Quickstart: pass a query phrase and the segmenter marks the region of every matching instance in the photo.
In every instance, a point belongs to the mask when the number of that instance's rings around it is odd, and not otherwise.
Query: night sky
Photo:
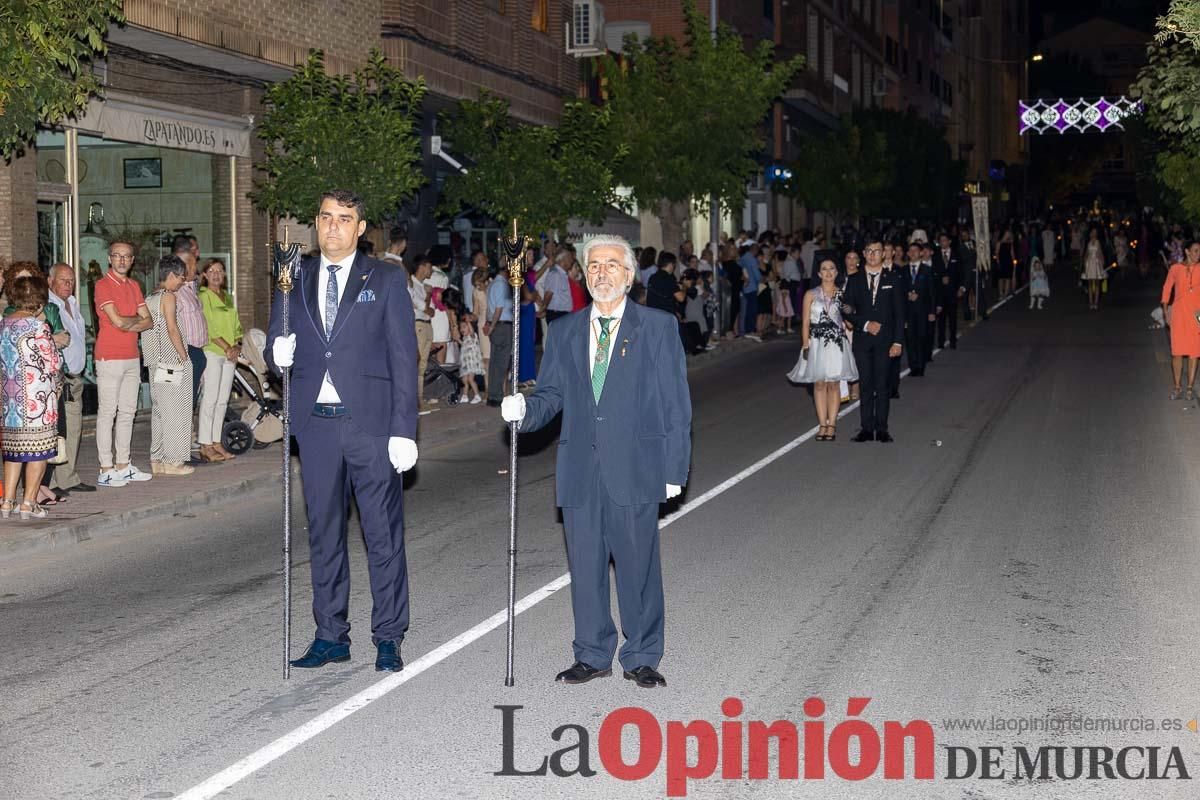
[[[1155,17],[1165,12],[1170,0],[1030,0],[1031,42],[1037,42],[1043,37],[1076,25],[1094,16],[1103,16],[1126,25],[1148,31],[1153,30]],[[1046,30],[1043,22],[1046,14],[1054,15],[1053,30]]]

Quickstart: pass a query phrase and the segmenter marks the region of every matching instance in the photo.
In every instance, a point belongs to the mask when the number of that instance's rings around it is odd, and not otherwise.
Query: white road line
[[[249,755],[178,796],[178,800],[208,800],[328,729],[342,720],[388,694],[506,623],[508,610],[502,609],[488,618],[405,666],[402,672],[392,674]],[[742,482],[812,438],[819,428],[813,428],[692,500],[661,520],[658,526],[662,529]],[[520,599],[514,608],[518,615],[547,599],[570,584],[570,575],[566,573]],[[838,416],[842,418],[860,406],[860,402],[854,402],[841,409]],[[989,313],[1009,301],[1011,296],[991,306]],[[900,376],[908,376],[909,370],[905,369]]]

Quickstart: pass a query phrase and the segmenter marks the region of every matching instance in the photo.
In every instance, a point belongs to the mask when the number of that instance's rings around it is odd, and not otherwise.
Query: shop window
[[[157,267],[159,259],[170,252],[173,238],[180,234],[197,237],[201,263],[209,257],[222,258],[232,276],[231,254],[233,233],[231,160],[228,156],[141,145],[89,136],[78,136],[79,186],[79,300],[89,326],[94,326],[96,311],[92,305],[93,287],[108,269],[107,244],[112,238],[125,238],[134,242],[138,251],[133,274],[147,296],[156,290],[160,277]]]
[[[531,26],[534,30],[545,33],[549,31],[548,4],[548,0],[533,0],[532,7]]]

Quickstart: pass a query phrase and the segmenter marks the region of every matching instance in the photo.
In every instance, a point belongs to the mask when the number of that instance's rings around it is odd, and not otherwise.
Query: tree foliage
[[[1187,41],[1178,40],[1152,44],[1148,50],[1148,62],[1139,72],[1137,81],[1131,88],[1131,94],[1142,100],[1144,124],[1154,136],[1157,184],[1166,189],[1158,205],[1178,205],[1178,209],[1191,218],[1200,218],[1200,118],[1200,51]]]
[[[877,130],[866,132],[848,116],[842,118],[839,129],[821,134],[802,135],[798,143],[800,155],[791,166],[792,177],[777,189],[795,198],[810,208],[833,212],[840,219],[857,220],[862,214],[875,215],[879,211],[874,205],[880,195],[892,182],[892,164],[888,154],[886,137]]]
[[[558,126],[538,126],[516,123],[509,118],[509,103],[484,92],[477,100],[461,100],[454,114],[443,115],[447,140],[470,162],[466,173],[449,176],[443,186],[441,212],[451,214],[473,206],[504,224],[517,217],[522,231],[533,233],[564,229],[571,218],[581,218],[599,224],[617,199],[614,169],[624,155],[625,147],[614,142],[610,111],[579,100],[565,102]]]
[[[100,90],[99,82],[88,66],[92,56],[106,52],[104,37],[110,21],[123,22],[120,0],[3,0],[0,4],[0,156],[7,160],[20,153],[35,137],[37,124],[54,125],[84,108],[90,96]]]
[[[881,109],[859,109],[843,120],[838,130],[827,134],[804,136],[800,144],[803,155],[792,167],[793,181],[782,190],[793,194],[811,207],[856,216],[860,214],[893,218],[931,217],[944,218],[953,212],[965,177],[965,163],[952,158],[943,128],[924,119],[911,110],[904,112]]]
[[[760,127],[772,101],[784,91],[803,62],[801,57],[776,63],[771,42],[762,41],[748,51],[741,36],[726,25],[720,26],[714,44],[705,18],[697,12],[694,0],[682,0],[687,32],[682,45],[667,37],[652,37],[643,42],[628,38],[620,61],[609,57],[603,65],[615,135],[630,148],[617,173],[622,184],[630,187],[639,206],[653,208],[662,201],[674,203],[700,202],[715,194],[728,210],[742,207],[748,181],[760,168],[756,158],[764,144]]]
[[[325,71],[322,51],[311,51],[307,62],[288,80],[269,86],[264,97],[266,112],[257,134],[266,144],[266,157],[250,197],[257,207],[272,214],[307,219],[315,218],[321,193],[334,188],[347,188],[364,198],[366,220],[375,224],[390,217],[424,181],[418,166],[421,155],[419,121],[425,90],[424,79],[410,80],[388,64],[379,50],[372,51],[366,64],[350,76],[330,75]]]
[[[1167,43],[1173,41],[1187,41],[1194,49],[1200,49],[1200,3],[1196,0],[1171,0],[1167,13],[1157,19],[1157,26],[1156,40],[1161,43]]]

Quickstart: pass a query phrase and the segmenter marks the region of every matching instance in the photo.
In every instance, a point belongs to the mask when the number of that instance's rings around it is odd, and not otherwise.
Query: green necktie
[[[614,318],[608,317],[598,318],[601,328],[601,332],[598,338],[595,359],[592,372],[592,383],[594,398],[597,405],[601,396],[608,368],[608,356],[610,341],[609,326]]]

